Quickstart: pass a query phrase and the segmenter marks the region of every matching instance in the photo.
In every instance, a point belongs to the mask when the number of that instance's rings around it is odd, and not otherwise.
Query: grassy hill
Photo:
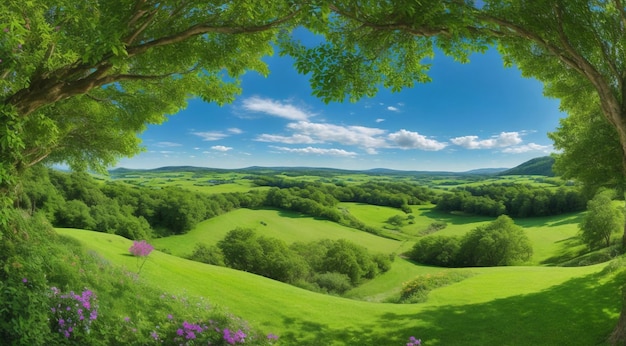
[[[499,173],[498,175],[502,176],[511,175],[539,175],[551,177],[555,175],[552,169],[554,162],[554,158],[550,156],[545,156],[543,157],[535,158],[521,164],[515,167]]]
[[[373,251],[399,253],[411,247],[412,241],[403,242],[379,237],[330,222],[283,211],[270,209],[258,210],[240,209],[203,222],[187,234],[154,240],[155,247],[167,249],[172,255],[157,251],[151,254],[141,273],[142,280],[165,292],[206,297],[211,302],[245,319],[262,330],[281,335],[281,345],[404,345],[410,335],[422,338],[426,345],[601,345],[616,322],[620,307],[620,287],[626,276],[619,270],[608,270],[620,265],[608,264],[574,267],[557,267],[552,265],[575,258],[586,250],[575,238],[580,214],[518,220],[532,241],[535,252],[532,262],[535,266],[452,269],[418,265],[398,256],[390,270],[339,297],[315,293],[252,274],[190,261],[177,257],[190,253],[197,242],[212,244],[218,241],[231,229],[238,226],[254,228],[265,235],[282,239],[287,242],[345,238],[358,243]],[[114,235],[71,229],[59,229],[58,233],[78,239],[87,249],[95,251],[112,263],[134,270],[137,264],[134,257],[127,256],[131,241]],[[384,303],[399,295],[402,284],[418,276],[443,274],[459,270],[473,274],[462,281],[431,291],[426,302],[417,304],[398,304]],[[491,219],[478,217],[440,213],[426,206],[414,206],[415,222],[398,229],[410,239],[417,239],[417,231],[435,220],[445,220],[449,225],[439,234],[460,235]],[[340,206],[369,224],[384,226],[386,218],[400,212],[396,209],[353,203],[344,203]]]
[[[203,296],[267,331],[279,334],[283,345],[402,345],[412,335],[422,338],[428,345],[583,345],[602,344],[615,322],[620,308],[619,289],[624,278],[622,274],[605,270],[606,264],[575,268],[553,267],[508,267],[471,269],[476,275],[461,282],[433,291],[426,303],[400,305],[360,301],[314,293],[251,274],[194,262],[156,251],[150,257],[141,274],[144,280],[168,292]],[[70,229],[58,229],[59,233],[73,237],[114,264],[135,268],[135,259],[127,255],[130,241],[115,235]],[[401,271],[408,263],[400,261],[395,264]],[[398,275],[398,271],[387,274]]]

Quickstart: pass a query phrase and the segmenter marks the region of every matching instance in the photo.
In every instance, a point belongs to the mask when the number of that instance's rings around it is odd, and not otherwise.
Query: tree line
[[[130,239],[145,239],[186,233],[202,221],[238,208],[276,208],[293,211],[325,219],[367,232],[383,236],[381,229],[365,224],[347,211],[337,207],[339,202],[357,202],[398,208],[407,213],[411,212],[410,205],[435,202],[439,211],[462,211],[478,215],[497,216],[505,214],[517,217],[543,216],[583,210],[585,206],[584,195],[575,187],[562,187],[556,190],[516,184],[501,184],[459,188],[450,193],[437,196],[432,189],[407,182],[370,182],[355,184],[309,182],[263,175],[254,180],[258,186],[272,186],[267,190],[213,194],[200,193],[170,186],[157,189],[130,185],[114,181],[98,181],[88,173],[64,172],[37,165],[28,171],[20,187],[16,201],[17,206],[32,213],[43,212],[54,226],[86,229],[117,234]]]
[[[460,211],[472,214],[490,216],[508,215],[512,217],[531,217],[555,215],[572,212],[584,211],[587,199],[579,187],[570,186],[553,189],[536,187],[526,184],[490,184],[455,188],[452,192],[441,195],[436,201],[436,208],[441,211]]]
[[[368,183],[349,187],[332,184],[313,183],[298,181],[280,184],[267,190],[214,194],[195,192],[171,186],[158,189],[128,185],[122,182],[108,181],[100,182],[88,173],[63,172],[42,166],[35,166],[25,176],[19,190],[16,206],[32,213],[43,212],[54,226],[86,229],[117,234],[132,239],[142,239],[186,233],[202,221],[240,207],[251,208],[271,207],[294,211],[336,222],[371,233],[381,234],[376,228],[366,225],[348,213],[337,208],[339,201],[369,201],[381,205],[396,207],[405,206],[405,211],[410,211],[407,203],[425,203],[433,194],[429,189],[404,183],[394,184]],[[279,181],[270,176],[255,180],[262,186],[268,186],[268,181]]]

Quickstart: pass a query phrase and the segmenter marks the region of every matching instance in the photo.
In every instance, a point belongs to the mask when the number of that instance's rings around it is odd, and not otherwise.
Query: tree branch
[[[214,26],[206,24],[199,24],[192,26],[187,29],[176,34],[146,42],[139,45],[127,47],[127,52],[129,56],[141,54],[152,48],[169,45],[182,42],[192,37],[208,33],[231,34],[240,34],[261,32],[269,30],[278,26],[292,19],[292,18],[301,11],[297,10],[290,14],[262,25],[252,26]]]
[[[151,24],[162,5],[160,3],[159,6],[151,11],[143,10],[139,10],[135,16],[131,20],[129,23],[129,27],[131,27],[131,22],[135,22],[142,17],[147,13],[149,13],[145,21],[128,37],[122,40],[125,45],[129,45],[133,43],[142,32]]]
[[[622,28],[622,33],[626,27],[626,10],[625,10],[621,0],[614,0],[616,7],[619,12],[622,25],[621,30]]]
[[[352,14],[341,9],[334,4],[330,4],[329,7],[332,11],[342,16],[350,19],[361,24],[361,26],[371,28],[375,30],[400,30],[416,36],[425,37],[432,37],[440,35],[449,36],[450,34],[450,29],[443,27],[433,27],[435,28],[421,27],[417,28],[412,25],[405,23],[374,23],[365,19],[362,19]]]

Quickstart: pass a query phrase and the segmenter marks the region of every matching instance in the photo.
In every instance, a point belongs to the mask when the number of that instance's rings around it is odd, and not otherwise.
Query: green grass
[[[200,223],[192,230],[186,234],[173,236],[153,240],[154,246],[159,249],[165,249],[175,255],[182,256],[190,254],[197,243],[215,244],[225,236],[229,231],[239,227],[255,229],[258,233],[262,235],[281,239],[289,244],[297,241],[308,242],[324,239],[345,239],[359,244],[374,252],[390,253],[399,251],[403,243],[398,241],[379,237],[325,220],[317,219],[294,212],[270,209],[252,210],[242,208],[210,219]]]
[[[554,267],[508,267],[471,269],[476,275],[460,282],[432,291],[426,303],[401,305],[367,302],[318,294],[243,272],[197,263],[155,251],[144,267],[142,277],[150,283],[172,293],[184,291],[191,295],[201,295],[243,317],[261,329],[279,334],[285,345],[403,345],[411,334],[421,338],[429,345],[589,345],[602,344],[615,323],[621,306],[619,293],[623,275],[602,272],[605,265],[572,268]],[[113,263],[133,269],[136,260],[128,255],[129,240],[108,234],[60,228],[59,233],[76,238],[88,248],[96,251]],[[408,268],[409,263],[397,261],[398,269]],[[390,271],[389,276],[400,275]]]

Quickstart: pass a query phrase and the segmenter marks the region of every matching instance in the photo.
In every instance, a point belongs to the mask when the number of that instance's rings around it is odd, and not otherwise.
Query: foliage
[[[434,233],[447,227],[447,223],[444,221],[436,221],[429,224],[429,225],[426,229],[419,232],[420,235],[428,235]]]
[[[315,273],[310,281],[315,284],[319,287],[324,291],[330,293],[336,293],[340,295],[353,288],[354,287],[348,275],[337,272],[328,272],[324,273]]]
[[[597,193],[592,200],[587,203],[587,212],[579,226],[581,237],[584,243],[588,245],[590,249],[596,249],[602,247],[608,247],[611,243],[611,236],[616,232],[620,231],[620,227],[624,224],[624,215],[622,211],[617,209],[612,203],[612,197],[614,192],[610,190],[605,190]]]
[[[86,342],[86,338],[90,331],[90,326],[97,318],[98,314],[96,297],[92,291],[87,289],[83,290],[80,295],[72,291],[63,295],[57,287],[52,287],[50,295],[50,310],[53,316],[50,321],[52,332],[56,329],[64,338],[74,340],[78,342]]]
[[[435,235],[428,236],[420,239],[407,254],[411,259],[421,263],[447,267],[498,266],[515,265],[529,260],[532,255],[532,244],[521,227],[515,225],[512,219],[504,214],[489,224],[475,228],[461,237],[455,237]]]
[[[230,337],[225,338],[225,330],[232,331],[232,337],[240,330],[246,334],[246,344],[257,345],[269,345],[274,343],[276,336],[272,334],[270,338],[250,327],[240,319],[228,314],[201,298],[169,295],[139,280],[138,276],[112,264],[93,252],[85,252],[80,243],[70,237],[59,237],[37,213],[33,217],[25,215],[17,216],[11,220],[22,222],[20,232],[16,232],[14,239],[4,238],[0,245],[0,258],[10,264],[0,270],[0,335],[4,343],[14,345],[64,345],[68,344],[109,345],[117,344],[142,345],[154,343],[153,332],[161,336],[172,335],[171,339],[160,340],[172,345],[183,343],[192,344],[189,339],[172,342],[179,328],[186,332],[185,325],[203,325],[202,337],[199,333],[195,342],[211,340],[212,344],[229,344]],[[29,237],[27,242],[20,240],[21,237]]]
[[[188,259],[208,264],[221,266],[225,266],[224,256],[219,247],[215,245],[208,245],[201,243],[197,243],[192,253],[188,257]]]
[[[389,217],[386,221],[386,223],[388,223],[393,226],[397,227],[401,227],[403,224],[406,218],[401,215],[396,215]]]
[[[466,266],[491,266],[514,265],[528,261],[532,256],[533,251],[531,243],[521,227],[515,225],[512,219],[507,216],[503,215],[492,222],[484,226],[480,226],[467,233],[461,240],[461,246],[459,250],[459,259],[460,263]]]
[[[433,235],[418,240],[411,250],[408,255],[411,259],[419,263],[441,266],[448,267],[453,267],[458,265],[459,257],[459,252],[461,245],[460,238],[456,237]]]
[[[474,275],[467,271],[448,271],[434,274],[428,274],[419,276],[410,281],[403,284],[403,285],[398,303],[408,303],[408,304],[425,302],[430,291],[442,287],[461,281]]]
[[[559,120],[560,124],[556,131],[549,133],[549,137],[553,140],[555,148],[560,151],[554,155],[556,159],[554,169],[565,178],[574,179],[583,183],[587,189],[591,191],[591,196],[600,187],[614,188],[623,193],[626,177],[623,172],[622,162],[623,150],[619,143],[618,133],[612,125],[597,111],[590,110],[586,107],[569,110],[568,116]]]
[[[390,270],[391,262],[390,257],[380,254],[369,254],[367,249],[343,239],[335,240],[322,240],[310,243],[295,243],[291,246],[287,246],[282,240],[258,235],[253,229],[236,228],[230,231],[217,245],[223,254],[225,264],[229,267],[250,272],[288,283],[307,288],[313,288],[318,287],[326,291],[337,293],[342,293],[366,279],[372,279],[380,273]]]
[[[500,184],[483,185],[459,187],[441,196],[437,201],[437,209],[443,211],[460,211],[480,215],[491,216],[508,215],[512,217],[530,217],[556,215],[583,210],[585,199],[581,190],[575,187],[560,187],[556,190],[540,187],[535,187],[525,184],[517,184],[504,183]]]
[[[0,264],[0,298],[0,339],[15,345],[47,344],[50,340],[48,320],[49,305],[47,295],[47,279],[51,268],[62,261],[57,260],[57,256],[63,256],[67,251],[59,251],[58,244],[50,243],[48,239],[54,239],[56,235],[51,228],[39,214],[29,218],[16,210],[9,210],[10,217],[7,226],[10,231],[0,233]],[[60,270],[66,266],[60,266]]]

